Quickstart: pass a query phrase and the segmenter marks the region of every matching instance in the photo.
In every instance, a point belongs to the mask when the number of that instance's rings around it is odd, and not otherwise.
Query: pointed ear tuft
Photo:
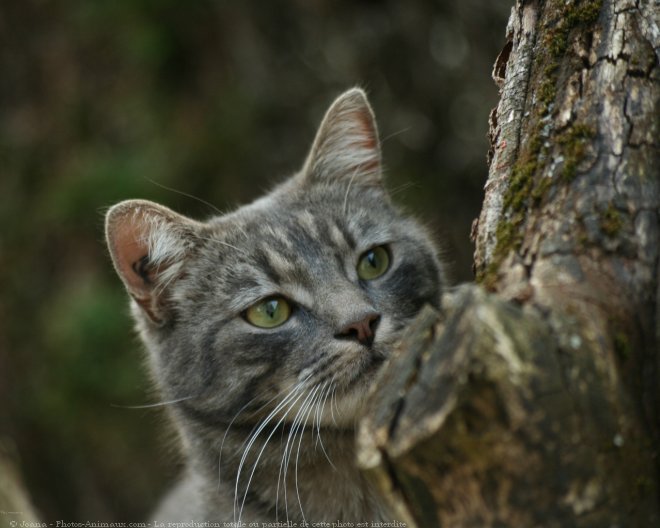
[[[336,99],[327,112],[320,126],[311,150],[308,156],[303,173],[308,180],[329,182],[339,179],[351,180],[355,179],[356,183],[381,184],[381,155],[377,129],[374,114],[362,89],[354,88],[344,93]]]
[[[162,323],[165,316],[162,294],[168,285],[181,274],[184,261],[195,243],[195,233],[199,227],[198,223],[180,215],[165,207],[152,202],[141,200],[128,200],[113,206],[106,215],[106,240],[116,270],[130,294],[154,322]]]

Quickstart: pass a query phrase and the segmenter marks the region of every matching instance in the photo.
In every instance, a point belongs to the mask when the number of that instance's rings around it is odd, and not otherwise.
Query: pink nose
[[[370,313],[365,316],[348,324],[340,330],[336,337],[342,338],[355,339],[362,344],[369,346],[373,343],[376,329],[380,319],[380,315],[376,313]]]

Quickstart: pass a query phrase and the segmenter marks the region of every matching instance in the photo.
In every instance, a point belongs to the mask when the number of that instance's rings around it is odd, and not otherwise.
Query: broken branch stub
[[[587,354],[567,356],[553,336],[552,330],[537,313],[498,299],[475,286],[463,286],[455,296],[443,320],[430,308],[421,313],[379,379],[370,401],[371,411],[361,424],[358,436],[358,463],[388,499],[398,519],[420,528],[447,526],[572,526],[651,525],[659,521],[654,471],[646,461],[651,457],[644,433],[625,413],[634,412],[619,380],[606,378]],[[572,378],[579,371],[581,379]]]

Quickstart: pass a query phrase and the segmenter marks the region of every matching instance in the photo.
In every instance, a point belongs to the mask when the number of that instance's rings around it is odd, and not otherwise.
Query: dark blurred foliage
[[[140,197],[161,202],[185,214],[203,218],[213,212],[208,206],[164,187],[200,197],[224,210],[250,200],[299,167],[327,105],[343,90],[357,84],[367,89],[379,120],[388,184],[401,204],[434,227],[450,262],[454,281],[471,279],[470,223],[479,210],[485,176],[487,114],[496,102],[496,89],[490,78],[491,65],[502,43],[511,0],[409,1],[292,1],[68,0],[4,0],[0,10],[0,438],[13,444],[35,503],[47,519],[84,520],[136,520],[144,517],[177,473],[170,437],[158,412],[121,407],[154,401],[141,361],[142,351],[131,331],[125,294],[112,270],[102,239],[103,210],[120,199]]]

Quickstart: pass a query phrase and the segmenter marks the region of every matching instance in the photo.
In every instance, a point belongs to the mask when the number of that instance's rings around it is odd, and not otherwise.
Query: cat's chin
[[[335,393],[332,403],[332,407],[322,414],[321,425],[342,428],[353,428],[366,411],[369,390],[385,360],[386,354],[371,349],[369,359],[355,366],[347,376],[342,385]]]
[[[336,420],[332,423],[335,427],[348,428],[354,428],[358,420],[364,415],[367,409],[367,397],[369,389],[369,385],[360,385],[353,388],[337,398],[336,406],[339,410],[335,412]]]

